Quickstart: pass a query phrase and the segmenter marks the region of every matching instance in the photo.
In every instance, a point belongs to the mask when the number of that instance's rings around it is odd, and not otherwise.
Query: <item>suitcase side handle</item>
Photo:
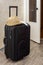
[[[4,40],[4,44],[7,44],[7,38],[4,38],[3,42]]]

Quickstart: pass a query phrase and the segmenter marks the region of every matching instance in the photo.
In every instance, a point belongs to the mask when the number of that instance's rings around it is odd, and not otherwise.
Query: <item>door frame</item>
[[[40,27],[40,40],[43,40],[43,38],[41,38],[41,27]],[[41,0],[41,10],[42,10],[42,0]],[[40,26],[41,26],[42,20],[40,20],[41,21]],[[43,14],[41,13],[41,14]],[[41,12],[42,12],[42,11]],[[41,17],[42,17],[42,16]]]

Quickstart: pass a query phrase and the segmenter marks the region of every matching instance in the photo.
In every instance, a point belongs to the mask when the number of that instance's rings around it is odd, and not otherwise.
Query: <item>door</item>
[[[43,38],[43,0],[41,0],[41,38]]]
[[[31,40],[36,41],[34,42],[40,43],[40,8],[41,4],[40,6],[41,2],[40,1],[42,0],[29,0],[29,23],[31,27]]]
[[[30,39],[38,43],[40,43],[40,1],[42,0],[24,0],[24,22],[26,22],[30,24]]]

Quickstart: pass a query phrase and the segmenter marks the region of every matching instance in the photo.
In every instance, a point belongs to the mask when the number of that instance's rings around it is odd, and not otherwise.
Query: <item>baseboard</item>
[[[41,43],[36,42],[31,39],[29,40],[32,41],[39,44]]]
[[[4,49],[4,47],[0,49],[0,51]]]
[[[43,38],[40,39],[43,40]]]

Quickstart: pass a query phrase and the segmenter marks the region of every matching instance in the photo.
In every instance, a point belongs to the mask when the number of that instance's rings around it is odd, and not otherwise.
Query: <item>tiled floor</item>
[[[41,44],[36,43],[32,41],[29,43],[31,43],[30,46],[30,54],[28,56],[21,60],[17,62],[14,62],[11,60],[6,59],[5,55],[3,51],[0,51],[0,65],[43,65],[43,43]]]

